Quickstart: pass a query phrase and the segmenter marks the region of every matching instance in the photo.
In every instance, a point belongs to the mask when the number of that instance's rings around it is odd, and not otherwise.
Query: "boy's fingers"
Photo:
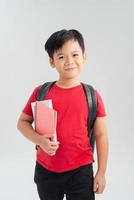
[[[60,147],[58,146],[51,146],[50,149],[54,151],[55,151]]]
[[[98,188],[98,185],[96,181],[94,181],[93,187],[93,191],[96,192],[97,192]]]
[[[54,146],[56,147],[52,146],[50,147],[50,151],[56,151],[58,147]]]
[[[54,142],[52,141],[50,142],[51,146],[56,146],[60,144],[59,142]]]
[[[54,137],[53,134],[48,133],[48,134],[43,135],[43,137],[48,138],[53,138]]]

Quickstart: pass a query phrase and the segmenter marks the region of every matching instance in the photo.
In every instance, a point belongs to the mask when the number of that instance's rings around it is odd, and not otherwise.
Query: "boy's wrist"
[[[40,135],[35,131],[35,142],[37,145],[41,145],[42,141],[42,136]]]
[[[97,172],[97,174],[100,174],[101,176],[105,176],[105,170],[101,169],[98,169]]]

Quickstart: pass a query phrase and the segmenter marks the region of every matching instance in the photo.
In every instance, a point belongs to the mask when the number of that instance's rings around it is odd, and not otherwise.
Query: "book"
[[[54,141],[57,141],[56,131],[57,117],[57,111],[52,108],[52,101],[50,100],[46,100],[42,101],[37,101],[33,103],[31,103],[33,115],[34,121],[34,125],[35,129],[38,134],[43,135],[47,134],[51,136],[49,137],[52,137]]]

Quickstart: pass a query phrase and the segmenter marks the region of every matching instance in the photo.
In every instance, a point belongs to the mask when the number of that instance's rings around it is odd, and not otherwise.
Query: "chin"
[[[80,73],[76,72],[78,73],[74,73],[66,75],[66,78],[74,78],[78,77]]]
[[[78,77],[78,75],[74,76],[70,76],[64,77],[67,79],[74,79]]]

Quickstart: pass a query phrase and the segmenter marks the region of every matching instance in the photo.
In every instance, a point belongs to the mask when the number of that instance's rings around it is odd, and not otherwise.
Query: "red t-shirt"
[[[57,111],[57,125],[56,129],[57,135],[57,139],[60,143],[60,145],[54,156],[50,156],[46,153],[40,148],[38,148],[37,153],[37,162],[46,168],[51,171],[57,172],[61,172],[68,171],[93,162],[93,155],[91,147],[89,141],[87,124],[88,112],[88,106],[82,84],[71,88],[62,88],[54,84],[45,97],[45,100],[52,99],[53,108]],[[23,112],[31,116],[32,116],[31,102],[36,102],[36,96],[37,92],[41,86],[36,87],[23,110]],[[106,115],[104,105],[100,96],[96,90],[97,100],[97,117],[103,117]]]

